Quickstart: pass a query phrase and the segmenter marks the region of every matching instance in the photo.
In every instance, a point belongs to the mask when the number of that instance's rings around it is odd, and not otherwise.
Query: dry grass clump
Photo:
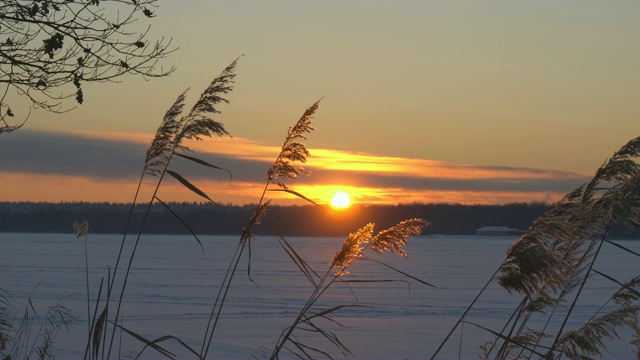
[[[313,358],[313,354],[323,357],[331,357],[328,353],[321,349],[307,345],[299,340],[294,334],[296,330],[303,332],[318,334],[339,350],[345,358],[353,356],[350,350],[339,338],[335,333],[326,330],[317,322],[324,320],[339,324],[336,320],[330,317],[336,311],[358,305],[348,304],[343,304],[324,309],[317,308],[317,303],[321,297],[333,284],[349,284],[342,278],[351,273],[346,269],[357,259],[370,260],[363,252],[369,247],[378,252],[388,251],[398,253],[406,257],[403,247],[407,244],[409,238],[420,234],[422,230],[428,223],[421,219],[410,219],[402,222],[373,236],[375,224],[369,223],[348,236],[345,240],[340,250],[333,256],[325,273],[320,277],[290,246],[286,248],[292,258],[314,286],[312,292],[307,301],[291,325],[284,329],[269,359],[277,359],[282,351],[286,350],[295,357],[302,358]],[[378,261],[373,261],[408,278],[428,286],[432,285],[418,278]],[[385,282],[391,280],[364,280],[368,282]]]
[[[479,324],[473,324],[497,337],[484,346],[484,358],[506,359],[511,357],[526,358],[534,357],[579,359],[602,355],[606,348],[606,341],[619,338],[619,329],[626,327],[637,333],[630,341],[638,346],[640,295],[636,288],[640,282],[637,277],[625,282],[595,268],[596,260],[606,246],[614,246],[635,257],[640,255],[607,238],[609,229],[616,224],[635,226],[640,225],[640,136],[628,142],[600,167],[591,180],[568,194],[549,211],[535,222],[528,232],[510,246],[506,258],[481,292],[467,309],[433,356],[434,358],[459,324],[466,322],[465,317],[490,282],[496,279],[498,284],[509,293],[523,295],[522,300],[501,330],[489,329]],[[620,286],[591,318],[575,329],[566,329],[588,280],[594,276],[599,276]],[[542,326],[536,329],[530,325],[530,319],[543,319]]]
[[[201,347],[196,350],[173,335],[164,335],[154,339],[148,339],[122,325],[120,315],[123,304],[124,295],[146,219],[150,214],[151,205],[155,202],[162,204],[190,231],[197,242],[203,245],[187,223],[156,195],[167,173],[189,190],[210,201],[211,197],[181,175],[169,168],[173,160],[179,158],[187,159],[201,166],[226,170],[185,153],[190,151],[186,140],[200,140],[205,137],[229,135],[221,123],[212,118],[220,112],[216,105],[229,102],[223,96],[233,89],[237,58],[210,84],[187,114],[182,116],[185,105],[186,93],[180,94],[166,113],[146,154],[143,169],[129,215],[130,220],[145,176],[150,175],[157,179],[133,245],[126,257],[123,251],[130,223],[126,225],[115,267],[108,273],[105,299],[103,299],[102,283],[99,289],[90,323],[85,353],[85,358],[97,358],[99,354],[109,360],[116,341],[116,329],[144,343],[143,351],[152,349],[169,358],[174,355],[160,344],[166,341],[177,341],[179,345],[200,359],[206,359],[211,348],[216,330],[241,260],[248,254],[247,273],[251,281],[251,247],[255,239],[253,231],[268,215],[268,209],[271,203],[265,196],[270,192],[284,192],[316,205],[314,201],[292,189],[284,181],[311,174],[302,167],[310,154],[302,140],[313,130],[312,120],[319,108],[320,99],[306,109],[295,125],[289,128],[281,149],[272,166],[267,169],[265,185],[255,210],[242,230],[235,252],[230,260],[228,268],[214,298],[202,337]],[[346,270],[355,259],[371,260],[362,253],[369,247],[374,251],[381,253],[386,251],[396,253],[406,258],[405,248],[410,237],[418,235],[427,222],[420,219],[409,219],[374,235],[374,224],[370,223],[348,236],[343,245],[330,262],[329,268],[322,277],[302,258],[279,231],[276,224],[269,222],[282,248],[313,285],[313,291],[290,327],[284,330],[272,352],[271,358],[277,358],[283,349],[298,357],[310,358],[312,354],[330,357],[328,352],[302,343],[295,335],[296,330],[319,334],[339,349],[344,356],[352,354],[335,334],[322,328],[317,322],[330,319],[332,312],[354,306],[349,304],[338,305],[327,309],[315,308],[319,299],[333,283],[348,284],[342,276],[348,274]],[[75,235],[85,237],[85,250],[88,227],[86,223],[74,223]],[[376,260],[372,260],[412,280],[432,287],[426,282]],[[115,283],[122,286],[119,292],[114,288]],[[385,282],[398,280],[376,280],[370,282]],[[127,261],[126,267],[121,265],[120,260]],[[87,297],[91,296],[87,284]],[[124,275],[119,270],[125,268]],[[90,315],[89,301],[87,310]]]
[[[7,293],[0,289],[0,359],[6,360],[17,359],[54,359],[55,355],[53,347],[57,335],[61,330],[70,328],[77,320],[71,315],[71,310],[64,306],[62,302],[49,306],[44,316],[39,315],[31,298],[27,299],[21,318],[11,306]]]
[[[151,348],[163,354],[170,354],[157,343],[176,338],[172,335],[153,340],[148,340],[132,331],[123,327],[120,323],[120,316],[124,295],[142,233],[153,203],[157,202],[166,207],[191,233],[197,242],[203,246],[197,236],[185,221],[164,202],[157,195],[166,173],[170,175],[191,191],[208,200],[213,201],[207,194],[178,173],[169,169],[171,161],[179,157],[193,162],[199,165],[221,170],[226,170],[195,157],[184,154],[191,151],[185,141],[192,140],[201,140],[206,137],[229,135],[222,124],[213,118],[219,111],[216,105],[229,102],[223,96],[233,90],[236,67],[239,59],[236,59],[217,77],[212,81],[186,115],[181,116],[185,106],[186,91],[179,95],[176,100],[165,114],[146,154],[142,173],[131,206],[114,269],[109,269],[106,291],[106,299],[102,299],[102,284],[96,300],[84,357],[97,356],[101,351],[106,354],[106,359],[110,358],[116,336],[117,328],[145,343],[145,348]],[[120,272],[121,260],[125,260],[124,247],[129,232],[133,212],[136,205],[145,174],[158,178],[150,197],[133,245],[128,256],[128,260],[123,279]],[[177,340],[190,352],[202,358],[202,353],[199,354],[185,344]],[[82,231],[82,225],[73,226],[77,234]],[[114,288],[114,284],[122,284],[118,294]],[[118,299],[114,312],[112,301],[113,297]]]

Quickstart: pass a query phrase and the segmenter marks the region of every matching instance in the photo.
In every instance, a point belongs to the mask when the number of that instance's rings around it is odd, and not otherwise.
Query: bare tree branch
[[[28,111],[19,112],[9,106],[9,94],[27,98],[33,107],[56,113],[66,112],[74,107],[67,102],[82,104],[85,95],[82,88],[83,83],[116,81],[124,75],[139,75],[145,78],[165,76],[173,72],[175,68],[163,69],[157,63],[176,49],[171,46],[171,39],[148,40],[149,25],[140,24],[141,19],[153,18],[156,0],[97,0],[81,1],[59,0],[0,0],[0,133],[18,129],[26,120]],[[11,121],[14,114],[23,120]]]

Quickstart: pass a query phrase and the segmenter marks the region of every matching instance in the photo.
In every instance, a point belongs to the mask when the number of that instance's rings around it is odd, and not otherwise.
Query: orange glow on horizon
[[[416,190],[400,188],[381,188],[349,186],[332,184],[322,185],[300,185],[290,184],[290,188],[321,204],[329,205],[324,199],[331,199],[337,187],[350,194],[351,202],[366,205],[429,203],[490,204],[502,204],[515,202],[548,201],[558,201],[565,193],[492,191],[488,192],[472,191]],[[100,202],[127,203],[132,200],[137,182],[124,180],[116,181],[101,181],[77,176],[47,176],[28,174],[0,174],[0,181],[6,184],[22,184],[13,187],[11,192],[5,193],[0,201],[65,202]],[[198,187],[207,194],[216,202],[223,204],[230,203],[237,205],[257,203],[264,184],[244,182],[229,182],[223,180],[215,181],[197,182]],[[175,181],[165,181],[161,187],[158,195],[163,201],[188,202],[202,202],[207,201],[190,191]],[[269,192],[268,197],[274,204],[285,205],[309,205],[306,201],[285,192]],[[150,193],[147,185],[143,190],[139,198],[143,202],[148,200]]]
[[[437,203],[484,204],[500,204],[512,202],[558,201],[565,193],[539,190],[518,191],[510,190],[508,180],[515,182],[546,179],[571,180],[581,181],[580,174],[542,169],[497,167],[456,164],[430,160],[393,157],[324,149],[310,149],[312,155],[304,166],[316,174],[324,172],[323,176],[287,181],[287,186],[320,204],[329,206],[337,188],[349,195],[353,203],[364,204]],[[0,181],[12,185],[11,190],[3,194],[0,201],[44,201],[131,202],[135,190],[136,178],[100,179],[95,175],[50,175],[6,172],[0,174]],[[196,153],[222,154],[232,159],[259,160],[258,165],[268,167],[278,154],[279,148],[240,138],[215,138],[209,141],[193,142],[188,144]],[[230,184],[227,180],[213,179],[207,177],[189,178],[193,183],[218,203],[249,204],[257,202],[264,186],[264,182],[245,175],[239,182],[234,171],[234,179]],[[427,189],[425,179],[436,179],[443,183],[448,180],[473,179],[504,180],[504,187],[486,191],[474,190],[472,186],[455,190]],[[159,197],[164,201],[176,201],[201,202],[205,200],[184,187],[172,178],[167,178],[160,187]],[[153,135],[138,133],[117,133],[73,132],[75,136],[99,139],[150,144]],[[303,200],[285,192],[269,192],[268,197],[274,200],[274,204],[309,204]],[[402,178],[407,187],[381,180],[385,176]],[[377,176],[369,182],[368,176]],[[156,179],[148,178],[150,184]],[[144,154],[140,154],[140,159],[144,160]],[[240,167],[238,172],[246,171]]]

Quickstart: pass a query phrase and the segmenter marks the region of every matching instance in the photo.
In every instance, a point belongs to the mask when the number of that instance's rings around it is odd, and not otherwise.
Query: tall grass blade
[[[306,317],[306,321],[310,320],[317,317],[321,317],[326,318],[326,315],[330,314],[338,310],[346,308],[361,307],[365,307],[364,305],[350,304],[341,304],[343,305],[338,305],[322,311],[317,313],[315,313],[310,316]]]
[[[354,356],[352,352],[342,343],[336,334],[330,331],[327,331],[320,328],[307,319],[303,320],[306,325],[311,327],[310,329],[300,328],[301,330],[310,332],[315,333],[319,333],[341,351],[342,355],[346,358],[350,356]],[[316,349],[315,351],[320,351]]]
[[[166,335],[155,339],[150,342],[154,344],[170,340],[173,340],[177,342],[194,355],[199,356],[199,355],[196,351],[183,341],[180,339],[172,335]],[[146,348],[152,346],[148,344],[145,344],[144,348],[140,351],[136,359],[139,358],[146,349]]]
[[[605,239],[612,222],[610,221],[605,232],[591,261],[589,265],[585,275],[583,277],[579,287],[575,296],[559,329],[555,339],[551,348],[554,349],[561,337],[564,329],[570,317],[585,286],[589,276],[592,270],[598,255],[600,252]]]
[[[502,334],[490,329],[476,323],[467,321],[462,322],[473,325],[492,334],[497,337],[500,338],[506,342],[517,346],[525,349],[545,359],[546,355],[536,351],[533,349],[528,347],[528,345],[516,341],[509,337],[505,336]]]
[[[316,202],[310,199],[298,192],[291,190],[287,188],[283,188],[279,189],[267,189],[267,191],[271,191],[286,192],[294,195],[314,205],[320,205],[316,203]]]
[[[269,184],[275,184],[286,190],[285,184],[275,180],[279,177],[294,178],[303,173],[307,173],[303,168],[293,166],[291,162],[305,162],[309,153],[304,145],[296,140],[304,137],[304,133],[312,131],[311,121],[319,105],[319,100],[307,110],[294,126],[289,128],[287,136],[279,154],[274,163],[267,172],[268,178],[256,209],[250,218],[248,224],[243,228],[239,243],[214,303],[206,330],[200,357],[206,359],[220,315],[238,265],[247,242],[255,239],[253,235],[253,227],[258,224],[266,212],[269,201],[265,201],[265,195],[269,189]]]
[[[128,329],[124,327],[119,324],[111,324],[122,330],[134,338],[145,344],[145,348],[143,350],[149,347],[157,351],[164,356],[171,359],[175,359],[176,355],[173,353],[156,344],[159,340],[149,340],[135,332]],[[141,355],[139,354],[136,359]],[[158,339],[161,339],[165,337],[162,337]]]
[[[595,269],[592,269],[592,273],[593,272],[615,283],[624,289],[636,296],[636,298],[640,298],[640,292],[636,290],[631,287],[626,283],[622,283],[617,280],[614,278]],[[615,296],[617,293],[613,295]]]
[[[317,286],[316,278],[320,281],[320,276],[308,265],[304,259],[300,256],[272,222],[269,221],[273,231],[281,246],[285,252],[292,260],[300,270],[304,274],[314,287]]]
[[[418,282],[424,285],[435,288],[439,287],[416,277],[403,271],[396,268],[380,261],[376,260],[366,257],[362,257],[358,260],[371,261],[377,263],[394,271],[400,274]]]
[[[445,337],[438,347],[434,353],[430,358],[430,360],[434,360],[449,339],[452,335],[456,328],[463,322],[466,315],[468,314],[484,292],[494,280],[498,274],[501,268],[498,268],[485,284],[483,287],[472,301],[470,305],[468,306],[449,332]]]
[[[312,357],[307,351],[311,351],[322,355],[328,358],[329,359],[333,359],[333,357],[331,357],[329,353],[323,351],[317,348],[306,345],[303,343],[296,340],[291,340],[292,343],[306,355],[308,359],[313,359],[313,355]]]
[[[229,175],[229,181],[233,180],[232,179],[232,175],[231,171],[228,170],[221,167],[219,167],[203,160],[190,156],[178,153],[175,153],[176,156],[184,158],[192,161],[205,166],[224,171],[228,173]]]
[[[640,253],[634,251],[624,246],[612,241],[608,239],[605,239],[605,242],[621,249],[625,251],[638,257],[640,257]]]
[[[195,239],[198,243],[200,247],[203,254],[205,253],[205,251],[202,243],[191,227],[188,224],[185,220],[184,220],[176,213],[164,202],[156,196],[154,196],[155,201],[156,200],[161,204],[177,219],[182,223]]]
[[[88,354],[90,350],[91,342],[92,335],[96,326],[96,322],[97,318],[96,318],[102,293],[104,282],[104,276],[101,280],[96,300],[94,308],[93,316],[89,319],[91,320],[89,330],[88,336],[89,338],[86,344],[85,348],[85,352],[83,358],[86,359]]]
[[[215,203],[209,196],[198,188],[176,172],[170,170],[166,170],[166,173],[170,174],[172,176],[176,179],[182,184],[189,189],[200,196],[212,202],[213,203]]]
[[[98,358],[98,355],[101,348],[101,339],[104,328],[107,320],[108,308],[106,305],[102,312],[98,318],[95,322],[95,326],[93,330],[92,339],[93,358],[96,359]]]

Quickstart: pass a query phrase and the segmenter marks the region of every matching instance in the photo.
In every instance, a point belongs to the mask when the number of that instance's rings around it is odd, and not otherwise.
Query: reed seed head
[[[624,307],[608,312],[601,316],[590,321],[586,324],[578,329],[566,331],[558,341],[565,356],[572,359],[586,358],[594,355],[600,357],[606,349],[605,341],[617,339],[620,337],[618,331],[619,328],[628,326],[632,327],[637,321],[637,315],[639,310],[639,306]]]
[[[88,236],[88,229],[89,225],[88,221],[85,220],[80,223],[76,222],[73,223],[73,229],[75,234],[77,238],[84,237]]]
[[[374,225],[373,223],[369,223],[354,233],[351,233],[344,242],[340,251],[335,254],[330,263],[330,268],[338,267],[343,268],[347,267],[354,260],[360,255],[363,248],[362,245],[368,243],[373,233]]]
[[[287,136],[279,154],[273,166],[268,171],[269,182],[270,181],[286,189],[284,184],[275,180],[280,177],[290,178],[296,178],[301,175],[308,175],[311,173],[300,166],[295,166],[291,164],[295,162],[305,163],[310,154],[305,145],[297,140],[302,139],[306,139],[305,133],[309,133],[314,129],[311,122],[319,107],[319,102],[323,99],[320,99],[307,109],[295,125],[289,128]]]
[[[255,238],[253,234],[253,227],[260,225],[262,219],[266,213],[269,205],[271,201],[267,201],[259,206],[254,212],[250,218],[247,226],[243,228],[242,234],[240,238],[240,243],[244,246],[248,240],[252,239],[255,243]]]
[[[417,218],[402,221],[396,225],[388,229],[379,232],[373,239],[370,245],[373,250],[379,253],[386,251],[399,254],[405,258],[408,258],[403,248],[408,244],[408,240],[413,236],[419,235],[424,227],[429,224],[425,220]]]
[[[169,157],[172,151],[174,145],[175,137],[181,129],[181,122],[179,117],[183,110],[185,97],[187,90],[179,96],[174,103],[166,113],[146,154],[144,169],[146,173],[154,176],[159,175],[161,167],[169,161]]]
[[[204,137],[210,137],[214,135],[223,136],[229,134],[221,123],[213,119],[210,115],[221,113],[216,107],[217,104],[230,102],[223,96],[233,90],[233,86],[238,58],[231,63],[221,74],[212,81],[202,94],[189,113],[185,116],[179,117],[184,108],[185,93],[181,94],[166,113],[147,153],[144,169],[145,173],[154,176],[159,175],[175,155],[176,150],[187,152],[191,151],[188,146],[184,145],[184,141],[193,139],[200,140]]]

